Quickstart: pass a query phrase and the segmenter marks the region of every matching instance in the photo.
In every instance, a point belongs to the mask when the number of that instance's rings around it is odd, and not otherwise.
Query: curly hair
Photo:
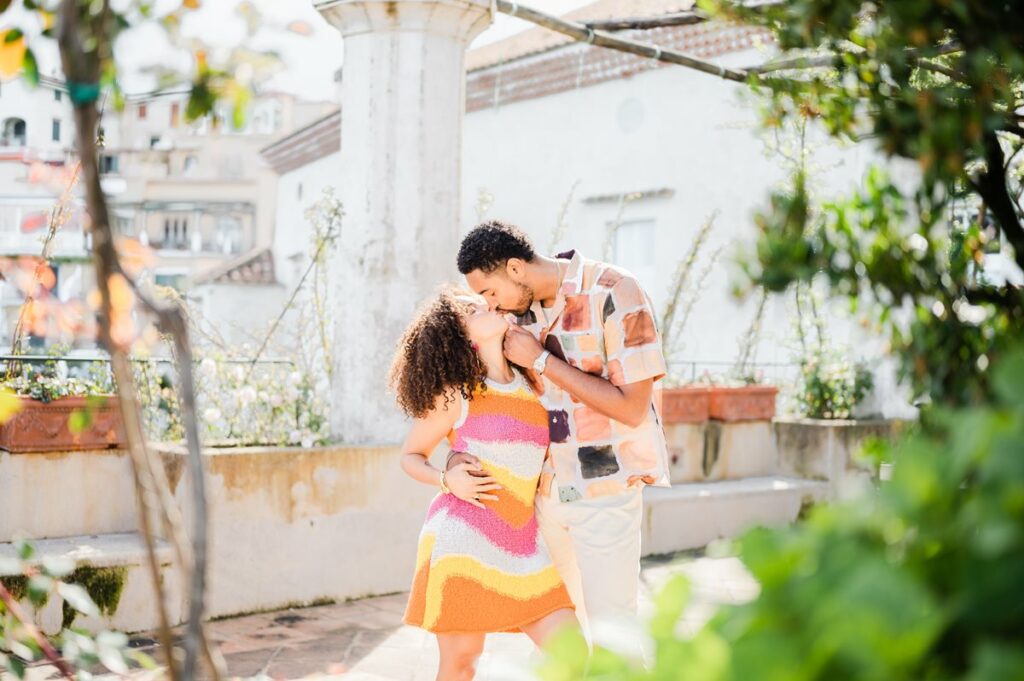
[[[535,252],[529,237],[517,227],[499,220],[491,220],[479,224],[466,235],[462,241],[457,258],[458,270],[464,275],[478,269],[486,273],[492,272],[511,258],[518,258],[528,262],[534,260]]]
[[[487,376],[486,368],[467,335],[462,316],[468,307],[456,298],[462,291],[451,287],[443,289],[437,298],[427,303],[420,309],[400,340],[389,373],[389,383],[402,410],[412,417],[422,417],[434,408],[436,398],[444,394],[446,406],[455,401],[458,394],[468,401]]]

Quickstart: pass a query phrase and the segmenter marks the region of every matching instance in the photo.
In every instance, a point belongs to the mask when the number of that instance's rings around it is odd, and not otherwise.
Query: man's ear
[[[518,283],[521,283],[526,272],[525,261],[519,258],[509,258],[505,263],[506,273],[509,277],[509,278]]]

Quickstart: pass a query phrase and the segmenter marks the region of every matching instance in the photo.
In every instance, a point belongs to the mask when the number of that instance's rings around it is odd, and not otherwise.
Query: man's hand
[[[512,324],[505,333],[503,348],[505,357],[511,362],[525,368],[530,368],[543,351],[541,344],[529,331]]]
[[[459,464],[464,463],[471,464],[478,472],[478,474],[482,474],[483,469],[477,457],[468,453],[450,449],[445,467],[446,470],[450,470]]]
[[[479,464],[465,463],[459,463],[446,471],[444,475],[449,491],[458,498],[480,508],[484,508],[482,500],[497,501],[499,497],[486,493],[503,489],[491,476],[480,473]]]

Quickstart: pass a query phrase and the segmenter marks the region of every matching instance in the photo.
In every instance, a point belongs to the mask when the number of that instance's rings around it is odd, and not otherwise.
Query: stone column
[[[335,315],[332,437],[347,443],[398,442],[405,434],[404,422],[391,395],[386,392],[386,375],[398,338],[419,303],[446,281],[456,281],[455,257],[458,249],[461,173],[461,141],[465,96],[464,55],[469,42],[490,24],[491,19],[488,0],[324,0],[314,6],[343,34],[344,47],[341,95],[341,167],[335,185],[346,210],[337,254],[330,266]]]

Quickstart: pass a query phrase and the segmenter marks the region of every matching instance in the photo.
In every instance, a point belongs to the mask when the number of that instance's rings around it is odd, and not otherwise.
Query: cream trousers
[[[622,494],[564,503],[558,502],[556,481],[550,485],[551,494],[543,496],[538,494],[535,505],[539,526],[553,562],[565,583],[587,637],[591,641],[591,621],[636,616],[641,548],[641,527],[643,512],[642,488],[634,488]]]

